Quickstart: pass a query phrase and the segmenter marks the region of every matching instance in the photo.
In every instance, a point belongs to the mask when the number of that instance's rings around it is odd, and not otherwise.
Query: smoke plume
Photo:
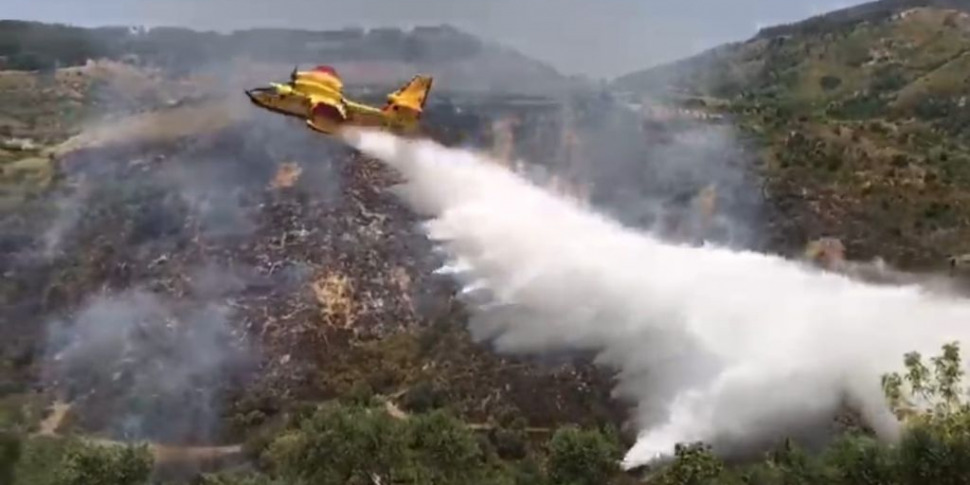
[[[53,322],[49,330],[47,381],[65,391],[71,401],[92,411],[86,419],[95,419],[95,425],[122,439],[155,439],[171,442],[213,440],[220,430],[220,392],[231,387],[232,379],[245,364],[251,363],[253,350],[242,334],[232,326],[233,310],[221,298],[238,291],[242,281],[239,276],[217,268],[207,267],[192,274],[192,298],[175,300],[140,288],[91,296],[73,318]]]
[[[894,438],[899,426],[885,405],[879,383],[880,374],[898,368],[905,351],[935,352],[945,342],[970,338],[970,303],[922,291],[918,286],[874,286],[770,255],[709,245],[697,247],[667,243],[650,233],[630,229],[569,199],[558,197],[472,152],[444,148],[429,141],[407,142],[386,134],[362,132],[347,137],[353,145],[399,170],[407,181],[397,191],[415,210],[430,217],[426,232],[452,259],[443,271],[456,275],[477,310],[470,325],[475,337],[491,340],[500,351],[538,353],[566,350],[595,351],[600,364],[618,369],[617,395],[638,402],[633,421],[639,430],[638,440],[625,457],[624,466],[633,467],[673,453],[675,443],[704,440],[722,451],[776,437],[790,429],[832,416],[845,402],[854,406],[883,438]]]

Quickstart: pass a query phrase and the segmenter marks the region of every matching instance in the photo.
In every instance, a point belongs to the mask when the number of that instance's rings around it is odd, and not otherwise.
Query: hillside
[[[123,27],[87,28],[0,19],[0,69],[34,70],[83,65],[89,59],[109,59],[159,68],[170,75],[185,75],[192,72],[206,72],[224,76],[226,64],[268,64],[286,66],[287,72],[295,64],[311,65],[328,64],[336,66],[349,83],[397,83],[410,78],[416,71],[435,75],[440,88],[448,90],[488,91],[518,93],[539,93],[568,88],[573,82],[547,65],[508,48],[487,42],[449,26],[420,26],[407,31],[395,28],[351,29],[332,31],[313,31],[282,29],[249,29],[225,34],[167,27],[144,29]]]
[[[146,461],[164,478],[187,481],[203,471],[242,464],[264,468],[269,446],[319,406],[342,406],[338,417],[363,412],[421,423],[447,411],[443,434],[473,447],[478,465],[500,474],[525,473],[548,455],[547,443],[560,428],[584,426],[583,436],[613,456],[620,451],[619,438],[600,431],[623,424],[625,404],[610,398],[611,375],[579,354],[536,360],[498,355],[469,336],[453,284],[432,274],[440,262],[418,227],[418,218],[382,189],[395,180],[382,166],[291,121],[250,106],[241,88],[289,74],[291,60],[322,61],[313,49],[276,57],[285,48],[332,34],[260,30],[223,36],[180,31],[122,32],[7,22],[0,30],[39,29],[5,38],[14,63],[40,59],[39,70],[0,70],[0,336],[0,483],[6,483],[8,438],[23,446],[15,483],[54,483],[51,473],[84,472],[85,453],[115,455],[89,446],[147,443],[147,456],[125,454],[137,477]],[[446,37],[427,44],[423,54],[409,58],[370,37],[401,35],[387,30],[349,36],[358,47],[376,49],[365,62],[334,54],[336,68],[367,97],[382,96],[390,83],[426,65],[443,80],[425,112],[429,134],[444,143],[467,145],[550,164],[562,156],[562,99],[531,95],[516,80],[556,84],[559,75],[517,53],[487,46],[447,29],[416,29],[407,35]],[[177,42],[198,35],[212,38],[210,48],[242,53],[231,59],[212,60]],[[505,134],[498,126],[513,119],[521,124]],[[83,464],[54,466],[77,458]]]
[[[286,75],[294,64],[333,63],[356,94],[372,100],[417,70],[439,78],[424,118],[429,137],[491,153],[501,163],[634,226],[657,229],[672,238],[801,253],[807,240],[830,234],[843,239],[851,259],[880,255],[904,265],[938,265],[947,253],[970,250],[967,129],[962,98],[968,89],[964,54],[970,47],[970,21],[958,11],[935,8],[903,9],[885,2],[790,26],[685,61],[620,78],[613,88],[645,107],[637,114],[610,94],[571,83],[544,64],[447,27],[320,32],[260,29],[223,34],[176,29],[89,29],[10,21],[0,26],[0,160],[0,484],[188,483],[209,485],[451,483],[624,485],[640,480],[616,465],[632,438],[630,402],[617,398],[617,375],[580,351],[530,358],[501,355],[466,330],[469,317],[453,282],[434,273],[442,261],[420,229],[420,218],[385,190],[397,180],[384,166],[291,120],[249,106],[241,89]],[[722,483],[858,483],[917,484],[965,476],[962,454],[941,465],[938,450],[966,453],[965,433],[946,432],[957,444],[911,440],[898,453],[853,433],[817,460],[787,443],[741,478],[699,447],[677,449],[677,461],[647,482],[662,485],[697,484],[724,472]],[[831,429],[867,431],[849,414]],[[882,271],[860,262],[860,273]]]
[[[779,233],[794,241],[825,235],[842,237],[850,254],[865,259],[879,254],[903,265],[939,265],[945,255],[967,252],[970,229],[967,182],[970,178],[970,110],[965,108],[970,88],[970,19],[968,2],[916,2],[880,1],[798,23],[765,30],[749,41],[723,46],[686,60],[617,78],[613,86],[631,96],[687,101],[730,116],[764,148],[761,168],[766,180],[766,191],[785,215]],[[960,8],[910,7],[926,3]]]
[[[860,22],[875,22],[884,20],[900,12],[911,9],[928,7],[933,8],[960,10],[965,11],[970,9],[970,4],[964,0],[879,0],[867,2],[853,7],[833,11],[804,20],[789,24],[785,24],[764,28],[758,33],[758,37],[770,37],[800,33],[807,34],[819,34],[834,31],[842,27],[851,27]]]

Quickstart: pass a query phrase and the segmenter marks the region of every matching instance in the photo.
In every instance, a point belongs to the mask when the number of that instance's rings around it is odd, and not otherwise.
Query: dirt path
[[[184,471],[202,471],[209,472],[241,464],[246,461],[241,444],[221,446],[175,446],[148,442],[143,444],[147,445],[153,457],[156,471],[166,475],[180,473]],[[39,429],[33,436],[63,436],[58,432],[72,408],[72,404],[57,400],[50,407],[51,413],[39,424]],[[378,397],[387,413],[394,418],[402,420],[409,419],[410,415],[395,403],[394,399],[403,395],[403,391],[394,395]],[[89,436],[79,436],[83,441],[102,446],[124,446],[142,443],[132,443]],[[466,426],[476,432],[488,431],[495,428],[493,424],[481,423],[482,424],[471,423]],[[525,432],[531,434],[548,434],[551,430],[547,428],[526,428]]]
[[[384,399],[384,406],[389,415],[396,419],[404,420],[409,418],[409,415],[399,407],[392,400],[388,399]]]
[[[404,390],[394,395],[390,396],[378,396],[378,399],[383,402],[386,412],[391,416],[396,419],[404,420],[410,417],[408,413],[400,408],[392,399],[404,394]],[[467,423],[466,427],[470,430],[478,432],[487,431],[497,428],[495,424],[481,423]],[[543,435],[552,433],[551,428],[533,427],[528,427],[523,430],[529,434]]]
[[[245,461],[241,444],[221,446],[177,446],[154,443],[133,443],[88,436],[78,436],[84,441],[101,446],[125,446],[135,444],[146,444],[153,457],[156,470],[169,473],[176,473],[180,470],[190,470],[211,471],[239,464]],[[51,412],[40,424],[38,431],[33,436],[46,436],[50,437],[63,436],[58,431],[72,408],[72,404],[57,400],[50,406]]]
[[[51,407],[52,411],[50,415],[42,421],[39,426],[39,430],[35,435],[48,436],[53,436],[57,434],[56,431],[60,427],[71,408],[70,404],[58,400],[53,403]]]

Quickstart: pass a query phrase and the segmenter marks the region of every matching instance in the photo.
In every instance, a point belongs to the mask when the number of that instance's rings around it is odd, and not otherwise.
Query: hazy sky
[[[0,0],[0,17],[63,22],[86,26],[112,24],[141,25],[176,25],[219,30],[263,26],[325,29],[354,25],[360,27],[449,23],[478,35],[516,48],[522,52],[546,61],[565,74],[585,74],[595,77],[610,77],[682,57],[721,43],[749,38],[762,26],[798,20],[819,13],[862,2],[858,0]]]

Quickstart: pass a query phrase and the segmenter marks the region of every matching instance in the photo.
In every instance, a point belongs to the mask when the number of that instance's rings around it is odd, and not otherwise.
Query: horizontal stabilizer
[[[412,80],[402,87],[388,96],[388,107],[396,107],[405,108],[414,112],[422,112],[432,85],[434,79],[429,76],[415,76]]]

